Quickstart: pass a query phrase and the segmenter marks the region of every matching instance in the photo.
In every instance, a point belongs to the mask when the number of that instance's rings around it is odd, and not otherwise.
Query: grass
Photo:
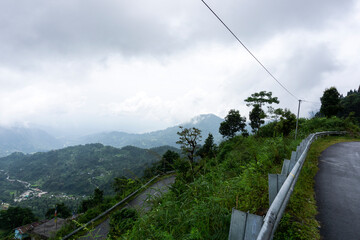
[[[315,182],[314,178],[318,170],[318,159],[323,151],[333,144],[344,142],[360,141],[360,138],[345,137],[328,137],[320,139],[313,143],[308,153],[307,157],[291,198],[286,211],[281,221],[278,229],[275,235],[275,239],[320,239],[320,234],[319,230],[320,224],[315,218],[318,213],[316,203],[314,186]]]
[[[224,142],[219,147],[219,151],[216,158],[202,159],[197,167],[202,167],[193,181],[188,181],[180,174],[169,192],[155,202],[152,211],[143,216],[141,216],[130,231],[122,235],[122,239],[224,239],[228,238],[232,207],[247,212],[263,215],[268,207],[268,172],[281,171],[282,159],[289,157],[299,141],[281,138],[258,138],[252,137],[244,138],[239,136]]]

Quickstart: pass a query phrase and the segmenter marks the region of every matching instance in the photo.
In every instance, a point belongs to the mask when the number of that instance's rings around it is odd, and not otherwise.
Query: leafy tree
[[[188,158],[191,164],[194,162],[195,154],[199,147],[198,143],[201,139],[201,130],[198,129],[193,127],[194,128],[185,128],[181,126],[180,127],[181,131],[176,133],[179,135],[179,139],[180,140],[175,143],[179,144],[183,152]]]
[[[285,110],[278,108],[280,109],[276,109],[275,112],[276,114],[280,115],[280,121],[277,123],[276,128],[277,132],[281,133],[285,136],[287,136],[290,134],[291,130],[295,128],[296,124],[296,115],[292,113],[289,109],[285,109]]]
[[[102,203],[104,199],[103,197],[104,193],[104,191],[103,191],[98,188],[97,187],[94,191],[93,199],[94,203],[95,204],[97,205]]]
[[[272,97],[272,92],[260,91],[262,92],[250,94],[252,95],[246,99],[245,100],[247,106],[252,106],[259,105],[260,107],[260,108],[265,104],[270,104],[274,103],[278,104],[279,102],[278,98],[276,97]]]
[[[327,117],[336,116],[339,111],[341,110],[340,101],[340,95],[336,88],[335,87],[331,87],[331,88],[325,90],[322,97],[320,98],[321,102],[321,106],[320,111],[322,113]]]
[[[93,195],[88,199],[83,200],[80,205],[79,212],[85,212],[89,209],[101,204],[103,201],[103,191],[98,188],[97,187],[94,191]]]
[[[206,139],[204,144],[199,150],[197,154],[201,157],[203,158],[208,157],[216,157],[217,146],[216,145],[214,142],[214,138],[212,134],[210,133],[209,132],[207,139]]]
[[[246,120],[246,118],[241,116],[238,110],[232,109],[231,109],[225,119],[220,125],[219,132],[225,137],[231,138],[235,136],[237,132],[241,131],[245,132]]]
[[[263,120],[266,116],[265,112],[261,109],[260,105],[256,104],[253,108],[249,114],[250,121],[250,125],[254,133],[257,133],[261,125],[264,124],[265,121]]]
[[[180,158],[180,155],[173,151],[169,150],[167,151],[166,151],[162,157],[161,161],[161,165],[163,172],[174,170],[173,163],[174,165],[175,160]]]
[[[359,90],[353,89],[355,90],[350,90],[344,98],[341,98],[340,103],[342,107],[342,108],[338,115],[340,117],[346,118],[347,117],[352,113],[353,113],[352,117],[354,118],[355,122],[360,123],[360,88],[359,86]]]
[[[1,229],[10,230],[14,229],[14,228],[22,226],[33,222],[37,220],[37,219],[30,209],[26,208],[16,207],[10,207],[6,210],[4,210],[0,211],[0,227]]]
[[[71,216],[71,210],[63,203],[57,203],[56,206],[57,212],[57,216],[61,218],[67,218]],[[51,208],[49,209],[48,209],[45,215],[47,219],[51,219],[54,218],[55,208]]]
[[[123,177],[118,177],[114,178],[113,187],[114,191],[120,195],[123,195],[128,189],[132,189],[135,184],[135,181],[133,179],[122,176]]]
[[[194,128],[184,128],[180,126],[181,131],[176,133],[179,135],[179,139],[180,140],[175,143],[179,144],[185,156],[186,155],[187,156],[189,165],[190,171],[187,171],[188,167],[184,166],[184,161],[177,161],[175,165],[176,165],[176,169],[178,170],[178,173],[181,173],[183,179],[187,182],[194,181],[195,172],[194,169],[194,164],[195,156],[200,146],[198,143],[201,139],[201,130],[198,129],[193,127]]]
[[[267,116],[263,109],[262,110],[262,106],[266,104],[270,105],[274,103],[278,105],[279,101],[278,98],[272,96],[272,92],[260,91],[262,92],[250,94],[252,95],[246,99],[245,100],[247,106],[252,106],[253,108],[249,114],[250,121],[250,125],[252,128],[253,133],[257,133],[261,125],[265,122],[264,120]],[[268,106],[268,109],[270,113],[274,110],[272,108]]]

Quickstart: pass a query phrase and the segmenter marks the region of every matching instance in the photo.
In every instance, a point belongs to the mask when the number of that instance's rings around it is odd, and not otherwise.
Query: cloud
[[[202,113],[214,113],[224,117],[231,108],[240,109],[241,114],[246,116],[249,110],[242,101],[255,92],[263,90],[272,91],[281,101],[279,106],[297,112],[297,101],[279,86],[232,37],[200,1],[185,0],[177,2],[162,0],[147,1],[83,0],[47,1],[43,0],[27,1],[0,1],[0,109],[0,124],[9,124],[17,122],[35,123],[72,132],[84,133],[105,130],[119,130],[131,132],[142,132],[154,130],[180,123]],[[258,1],[223,1],[207,0],[208,3],[276,77],[292,92],[300,98],[317,102],[326,87],[335,86],[343,93],[358,86],[360,71],[357,67],[359,60],[359,2],[353,1],[342,2],[334,0],[292,2],[280,0],[270,2]],[[309,111],[319,108],[317,104],[304,103],[301,114],[306,117]]]

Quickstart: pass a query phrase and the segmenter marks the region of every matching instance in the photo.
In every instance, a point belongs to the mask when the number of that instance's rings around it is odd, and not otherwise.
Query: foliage
[[[227,141],[223,142],[219,145],[219,152],[216,157],[208,158],[206,162],[200,161],[195,167],[201,169],[196,172],[194,181],[190,182],[183,180],[183,174],[178,174],[176,181],[169,192],[155,202],[151,211],[137,220],[133,228],[121,237],[125,239],[226,239],[229,230],[231,210],[234,206],[241,210],[263,215],[268,202],[267,191],[267,173],[281,170],[281,159],[289,157],[291,150],[295,148],[297,142],[282,138],[266,139],[237,136]],[[176,163],[176,169],[182,169],[182,173],[191,171],[188,164],[183,164]]]
[[[62,202],[72,211],[70,212],[77,212],[79,205],[83,199],[82,197],[77,197],[69,196],[65,197],[61,196],[52,196],[47,194],[40,197],[36,197],[26,200],[20,202],[16,202],[11,205],[16,206],[24,208],[30,208],[35,215],[41,219],[45,217],[45,215],[49,208],[53,208],[57,203]]]
[[[331,87],[331,88],[325,90],[322,97],[320,98],[321,102],[321,105],[320,112],[326,116],[327,117],[329,117],[336,116],[339,111],[341,110],[340,99],[340,95],[336,88],[335,87]]]
[[[355,124],[360,124],[360,85],[358,90],[350,90],[345,97],[341,98],[340,101],[341,106],[341,110],[338,114],[339,117],[343,117],[344,118],[348,117],[351,113],[353,113],[353,117],[355,121],[352,122]]]
[[[132,190],[138,186],[134,180],[130,178],[127,178],[123,176],[122,177],[118,177],[114,179],[113,186],[115,192],[120,196],[125,196],[129,189],[131,189]]]
[[[0,229],[11,230],[17,227],[19,227],[33,222],[37,220],[37,219],[30,209],[26,208],[14,207],[10,207],[6,210],[1,210],[0,213]]]
[[[296,124],[296,116],[288,109],[284,109],[279,108],[274,111],[278,119],[265,125],[261,127],[259,132],[259,136],[264,137],[289,136],[291,132],[295,130]]]
[[[201,147],[197,153],[197,155],[198,155],[202,158],[208,157],[213,158],[211,157],[216,157],[217,147],[215,143],[214,144],[214,139],[212,134],[210,132],[206,140],[205,141],[204,145]]]
[[[278,104],[279,102],[278,98],[276,97],[272,97],[272,92],[260,91],[259,93],[255,93],[251,94],[251,96],[246,99],[245,100],[247,106],[253,106],[258,105],[261,107],[265,104],[270,104],[274,103]]]
[[[89,198],[82,201],[80,206],[79,211],[80,212],[82,213],[87,211],[88,209],[93,208],[98,205],[102,203],[104,199],[103,196],[103,191],[98,188],[97,187],[94,191],[93,195]]]
[[[222,136],[231,138],[235,136],[237,132],[241,131],[243,132],[247,131],[245,130],[246,122],[246,118],[241,116],[238,110],[232,109],[231,109],[225,119],[220,125],[219,131]]]
[[[117,211],[111,215],[110,220],[110,230],[109,235],[110,239],[116,239],[126,232],[127,231],[131,229],[134,223],[138,218],[138,214],[136,210],[134,209],[128,208],[124,208],[118,211]]]
[[[264,124],[265,121],[263,120],[266,116],[265,112],[261,109],[260,105],[256,104],[253,108],[249,114],[250,124],[251,127],[253,132],[256,133],[257,133],[261,125]]]
[[[266,104],[270,105],[274,103],[278,105],[279,101],[277,97],[272,97],[272,92],[260,91],[262,92],[252,94],[251,96],[246,99],[245,100],[247,106],[252,106],[253,108],[249,114],[250,124],[251,128],[254,133],[258,133],[258,131],[261,125],[265,122],[264,120],[267,116],[263,109],[262,110],[262,106]],[[268,107],[270,112],[272,111],[272,108]]]
[[[47,219],[51,219],[54,218],[55,210],[56,209],[57,213],[57,217],[64,218],[64,219],[70,217],[72,214],[70,209],[63,203],[57,203],[55,207],[55,208],[52,208],[48,209],[45,215]]]

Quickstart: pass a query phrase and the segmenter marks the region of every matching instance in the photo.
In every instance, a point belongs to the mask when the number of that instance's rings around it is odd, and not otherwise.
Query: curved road
[[[148,200],[159,196],[163,193],[167,192],[169,188],[175,181],[175,176],[171,176],[163,179],[157,182],[140,194],[135,198],[131,201],[124,207],[136,208],[140,213],[146,213],[151,209],[151,205]],[[90,236],[82,237],[81,239],[85,240],[85,239],[89,240],[98,239],[106,239],[108,233],[110,229],[109,222],[109,218],[108,218],[94,229]]]
[[[319,213],[316,219],[320,221],[321,227],[320,232],[322,239],[328,240],[349,239],[360,239],[360,142],[346,142],[333,145],[326,149],[321,155],[319,159],[319,170],[315,178],[315,185],[316,199]]]

